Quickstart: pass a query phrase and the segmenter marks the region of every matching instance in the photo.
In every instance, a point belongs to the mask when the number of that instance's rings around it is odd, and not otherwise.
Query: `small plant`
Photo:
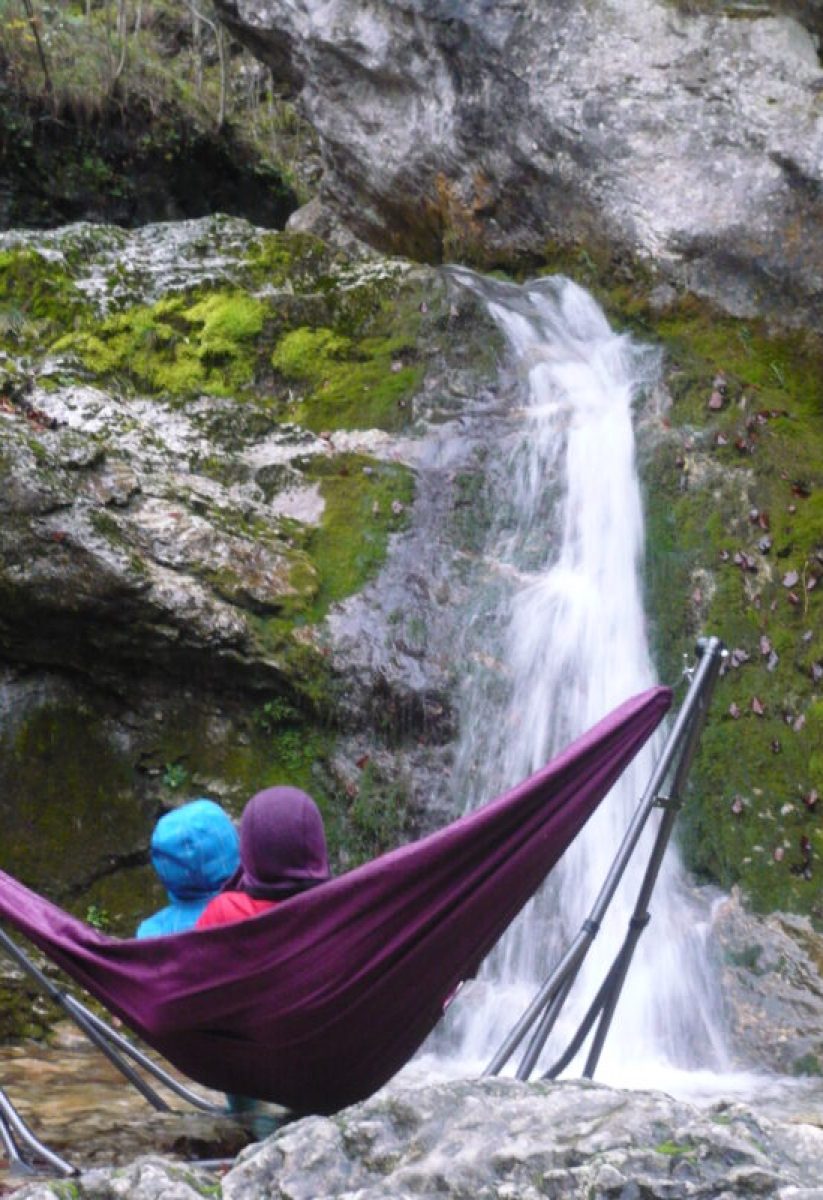
[[[93,903],[88,906],[86,911],[85,918],[87,924],[100,931],[107,931],[111,926],[111,919],[107,910],[99,905]]]
[[[298,718],[298,713],[290,703],[282,697],[276,697],[264,703],[264,704],[254,712],[253,717],[255,724],[266,732],[273,733],[279,726],[293,722]]]
[[[670,1157],[694,1157],[696,1152],[694,1147],[688,1144],[683,1144],[675,1142],[671,1140],[667,1140],[657,1145],[655,1149],[657,1153]]]
[[[163,784],[168,788],[174,791],[182,789],[190,780],[190,775],[188,769],[180,762],[166,763],[163,778]]]

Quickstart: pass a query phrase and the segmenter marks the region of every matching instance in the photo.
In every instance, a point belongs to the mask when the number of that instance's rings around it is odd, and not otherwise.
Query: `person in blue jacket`
[[[151,861],[168,894],[169,904],[140,923],[137,930],[137,938],[156,937],[182,932],[193,926],[207,904],[239,869],[239,842],[237,830],[228,814],[214,801],[200,797],[162,816],[156,824],[151,841]]]

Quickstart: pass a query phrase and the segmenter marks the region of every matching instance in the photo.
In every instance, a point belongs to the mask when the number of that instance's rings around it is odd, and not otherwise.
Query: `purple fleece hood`
[[[258,793],[249,800],[242,815],[240,826],[240,871],[228,886],[233,890],[241,890],[258,899],[280,899],[328,880],[330,875],[323,821],[315,802],[304,792],[296,788],[283,786],[267,789]]]

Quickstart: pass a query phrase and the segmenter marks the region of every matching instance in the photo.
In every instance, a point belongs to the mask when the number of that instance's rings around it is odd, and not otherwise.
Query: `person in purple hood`
[[[247,803],[240,821],[240,867],[221,893],[207,903],[194,928],[200,929],[237,922],[262,913],[288,897],[328,880],[330,876],[324,827],[320,812],[310,796],[295,787],[279,786],[257,792]],[[228,1094],[228,1111],[249,1121],[256,1136],[263,1138],[276,1127],[276,1120],[260,1112],[260,1102],[242,1095]]]
[[[221,893],[207,904],[196,924],[198,929],[239,921],[259,914],[292,895],[328,880],[330,874],[323,821],[316,804],[306,793],[294,787],[278,786],[261,791],[251,798],[244,809],[240,824],[240,868]]]

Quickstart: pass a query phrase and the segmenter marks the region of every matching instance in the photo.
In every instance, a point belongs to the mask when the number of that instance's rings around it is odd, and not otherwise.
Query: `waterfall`
[[[494,520],[483,563],[487,581],[466,624],[465,660],[471,664],[463,698],[461,739],[454,772],[455,794],[474,806],[529,774],[623,700],[655,683],[645,625],[641,574],[645,531],[635,457],[633,406],[653,384],[660,367],[656,352],[612,331],[594,299],[571,281],[557,277],[518,286],[493,281],[455,269],[459,284],[481,294],[510,348],[519,406],[511,415],[511,435],[495,448],[487,480]],[[673,1073],[724,1070],[724,1052],[705,950],[705,917],[689,894],[676,852],[668,851],[651,908],[652,922],[640,942],[596,1076],[619,1085],[671,1083]],[[655,745],[638,758],[485,965],[480,979],[465,987],[447,1022],[448,1052],[477,1068],[484,1066],[586,917],[647,781]],[[546,1068],[568,1042],[624,935],[644,866],[643,842],[540,1063]]]

